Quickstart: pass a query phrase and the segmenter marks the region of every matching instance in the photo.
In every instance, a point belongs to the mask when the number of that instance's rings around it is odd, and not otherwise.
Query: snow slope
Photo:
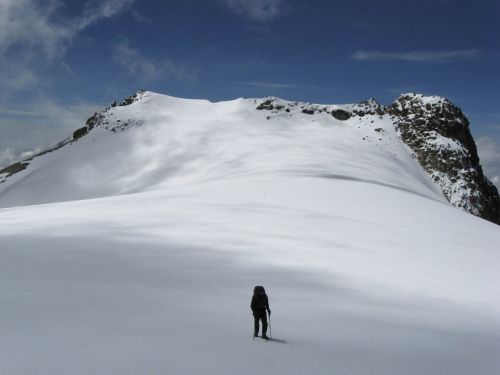
[[[451,207],[408,153],[388,118],[372,115],[340,121],[325,113],[305,114],[299,104],[281,101],[290,111],[256,111],[261,100],[243,99],[219,103],[179,99],[146,92],[138,102],[109,110],[105,123],[74,143],[33,160],[29,167],[0,184],[0,317],[0,374],[255,374],[497,374],[500,369],[499,227]],[[249,307],[253,285],[265,285],[271,301],[273,342],[252,341],[252,319]]]
[[[278,113],[255,110],[258,100],[240,99],[229,102],[212,103],[202,100],[187,100],[146,92],[139,101],[127,106],[110,108],[102,127],[94,128],[91,133],[72,144],[54,152],[35,159],[27,170],[11,177],[0,186],[0,207],[54,202],[140,192],[190,184],[216,179],[252,177],[259,175],[316,177],[358,178],[373,182],[389,184],[437,199],[435,192],[440,190],[424,177],[425,173],[412,159],[395,133],[389,117],[368,116],[340,121],[325,113],[312,115],[302,113],[299,104],[290,112],[282,111]],[[34,184],[38,192],[33,194]]]

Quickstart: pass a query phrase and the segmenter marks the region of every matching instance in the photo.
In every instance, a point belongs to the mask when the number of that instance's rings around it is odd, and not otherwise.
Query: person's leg
[[[258,314],[254,314],[254,336],[258,336],[259,328],[259,316]]]
[[[266,312],[264,312],[261,317],[262,323],[262,337],[267,337],[267,329],[268,327],[267,316]]]

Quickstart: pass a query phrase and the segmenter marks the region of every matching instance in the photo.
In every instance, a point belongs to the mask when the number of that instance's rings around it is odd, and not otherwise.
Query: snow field
[[[98,128],[74,144],[34,160],[31,167],[0,185],[0,242],[0,374],[305,374],[496,374],[499,370],[500,328],[498,226],[453,208],[443,199],[394,134],[388,120],[368,117],[340,122],[327,115],[274,114],[266,121],[267,111],[256,111],[252,100],[217,103],[184,100],[148,93],[142,101],[113,111],[111,122],[141,119],[142,124],[115,134]],[[253,285],[265,285],[270,299],[274,343],[251,339],[253,322],[249,306]],[[384,128],[383,136],[372,129]]]

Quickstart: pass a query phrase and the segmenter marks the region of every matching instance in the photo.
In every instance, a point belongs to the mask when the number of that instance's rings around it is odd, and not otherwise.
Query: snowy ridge
[[[386,134],[389,121],[408,148],[409,153],[415,158],[448,201],[454,206],[496,223],[500,223],[500,199],[495,187],[483,174],[473,139],[468,129],[468,122],[462,112],[445,98],[434,96],[427,97],[419,94],[403,94],[388,108],[371,99],[357,104],[325,105],[287,101],[274,97],[258,99],[240,99],[229,102],[212,103],[202,100],[186,100],[142,91],[123,99],[119,104],[115,103],[90,117],[84,127],[75,131],[72,139],[64,142],[48,152],[56,150],[93,132],[105,131],[120,132],[147,122],[149,129],[161,122],[182,121],[197,123],[207,114],[213,117],[205,123],[209,124],[218,120],[217,116],[225,116],[230,112],[236,123],[250,121],[259,122],[264,120],[255,111],[264,113],[265,120],[295,122],[295,127],[300,127],[309,114],[312,122],[319,120],[324,124],[341,122],[362,130],[359,135],[363,141],[383,143],[383,139],[393,142],[391,138],[394,133],[392,129]],[[0,171],[0,184],[12,175],[25,169],[33,159],[47,153],[45,152],[10,166]],[[121,194],[128,191],[134,192],[155,187],[144,185],[143,187],[131,190],[124,187],[115,193]],[[151,111],[158,113],[156,121],[145,121]],[[164,118],[164,107],[172,111],[170,118]],[[182,112],[190,112],[194,110],[200,119]],[[406,150],[395,150],[395,154],[406,154]],[[158,131],[168,135],[163,128]],[[105,194],[115,194],[112,190]]]
[[[64,146],[32,159],[24,169],[10,175],[0,186],[0,354],[0,374],[219,374],[309,374],[370,375],[374,374],[429,375],[494,375],[500,368],[498,349],[500,345],[500,262],[498,226],[452,207],[437,186],[409,151],[394,123],[394,114],[387,113],[375,103],[331,106],[289,102],[274,98],[244,99],[215,103],[202,100],[185,100],[145,91],[125,105],[109,106]],[[249,305],[254,285],[265,285],[271,302],[273,343],[252,339],[253,321]]]
[[[276,98],[254,99],[239,99],[228,102],[211,103],[204,100],[187,100],[141,91],[124,105],[112,105],[89,119],[85,127],[76,131],[71,144],[42,158],[35,158],[28,169],[10,177],[0,188],[0,206],[43,203],[146,191],[181,184],[194,183],[224,176],[281,173],[314,176],[340,176],[384,183],[440,199],[432,185],[406,151],[398,137],[389,117],[381,112],[378,103],[367,102],[356,105],[337,105],[326,106],[285,101]],[[31,180],[40,187],[37,195],[31,194]],[[382,166],[388,163],[396,173],[388,175]]]
[[[254,100],[257,105],[256,110],[266,110],[275,114],[285,112],[290,114],[297,113],[303,113],[311,115],[324,113],[332,115],[334,117],[338,120],[346,120],[353,116],[358,116],[363,117],[365,114],[378,115],[380,119],[385,112],[385,107],[372,98],[357,104],[327,105],[288,101],[275,97],[265,97],[267,98],[257,99]]]

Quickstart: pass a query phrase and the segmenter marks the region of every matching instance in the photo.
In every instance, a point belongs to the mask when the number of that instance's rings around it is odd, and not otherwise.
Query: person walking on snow
[[[271,311],[269,305],[268,297],[263,286],[255,286],[250,306],[253,313],[254,319],[254,337],[257,337],[259,332],[259,320],[262,321],[262,338],[268,340],[267,331],[268,326],[266,310],[271,316]]]

